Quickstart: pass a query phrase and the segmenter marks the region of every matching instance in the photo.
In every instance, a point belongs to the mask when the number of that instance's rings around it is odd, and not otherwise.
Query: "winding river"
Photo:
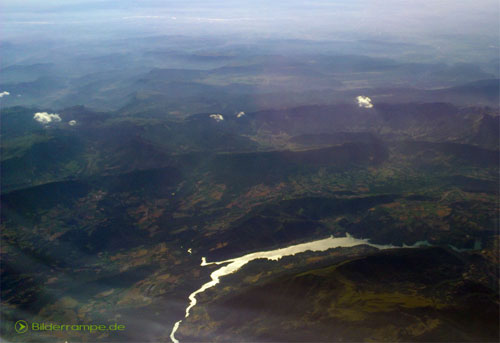
[[[397,248],[399,246],[371,244],[368,239],[358,239],[347,234],[346,237],[335,238],[331,237],[315,241],[294,245],[287,247],[274,250],[255,252],[236,258],[221,261],[211,262],[207,262],[205,257],[202,258],[201,266],[216,265],[224,265],[210,274],[211,280],[204,284],[197,290],[189,295],[189,305],[186,309],[184,318],[188,318],[190,314],[190,310],[197,304],[196,296],[208,289],[215,286],[220,282],[220,278],[227,275],[232,274],[251,261],[258,259],[278,260],[285,256],[289,256],[308,251],[325,251],[332,248],[345,247],[351,247],[364,244],[381,249]],[[175,337],[175,334],[183,320],[179,320],[174,325],[171,332],[170,337],[173,343],[180,343]],[[426,241],[418,242],[411,246],[404,245],[405,248],[411,248],[429,245]]]

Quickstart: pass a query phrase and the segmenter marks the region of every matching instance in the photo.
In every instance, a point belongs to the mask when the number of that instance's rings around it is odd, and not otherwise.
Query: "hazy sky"
[[[498,37],[499,27],[499,0],[351,0],[307,1],[290,0],[286,1],[243,1],[135,0],[91,0],[87,1],[75,0],[2,0],[0,5],[3,37],[12,37],[18,34],[26,35],[28,31],[55,30],[49,26],[62,26],[91,33],[98,33],[105,28],[101,24],[107,24],[105,29],[150,31],[155,33],[169,32],[193,34],[202,33],[212,29],[216,32],[243,32],[272,34],[304,38],[323,39],[334,33],[350,33],[373,36],[386,35],[410,39],[421,36],[428,36],[444,34],[475,35]]]

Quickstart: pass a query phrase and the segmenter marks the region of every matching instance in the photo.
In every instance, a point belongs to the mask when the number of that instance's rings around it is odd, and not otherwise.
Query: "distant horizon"
[[[498,24],[500,5],[495,0],[469,1],[439,0],[405,1],[398,0],[380,1],[367,0],[315,1],[302,1],[294,0],[285,2],[247,1],[166,1],[160,0],[130,1],[100,0],[84,2],[80,0],[66,1],[52,1],[32,0],[22,1],[4,0],[0,6],[1,27],[3,34],[2,40],[28,35],[35,28],[40,31],[37,35],[44,32],[59,37],[70,34],[125,32],[135,30],[139,33],[170,33],[193,35],[206,35],[240,33],[262,33],[282,38],[326,39],[333,34],[345,34],[368,38],[399,39],[407,42],[415,38],[432,39],[440,36],[487,37],[498,40]],[[70,28],[76,31],[57,34],[50,26]],[[107,23],[107,27],[94,26]]]
[[[500,24],[498,0],[230,0],[25,0],[0,0],[0,269],[1,341],[13,341],[166,342],[500,342],[499,276],[500,244]]]

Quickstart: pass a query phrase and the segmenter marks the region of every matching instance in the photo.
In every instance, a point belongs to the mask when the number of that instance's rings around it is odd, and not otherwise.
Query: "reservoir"
[[[190,314],[190,310],[197,304],[196,296],[208,289],[215,286],[220,282],[220,278],[235,272],[251,261],[258,259],[266,259],[276,261],[285,256],[289,256],[308,251],[325,251],[332,248],[347,247],[351,247],[359,245],[368,245],[380,249],[401,248],[401,247],[390,245],[381,245],[370,243],[368,239],[361,239],[355,238],[347,234],[346,237],[331,237],[315,241],[294,245],[288,247],[267,251],[261,251],[252,253],[236,258],[221,261],[207,262],[205,257],[202,258],[201,266],[216,265],[224,265],[210,274],[211,280],[189,295],[189,304],[186,309],[184,318],[188,318]],[[180,320],[175,323],[170,335],[170,338],[173,343],[180,343],[175,337],[175,334],[183,320]],[[427,241],[418,242],[411,246],[404,245],[403,248],[410,248],[424,246],[428,246]]]

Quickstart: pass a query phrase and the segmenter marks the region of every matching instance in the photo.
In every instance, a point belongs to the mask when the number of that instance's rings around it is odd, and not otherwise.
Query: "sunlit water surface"
[[[220,278],[233,273],[237,271],[249,262],[257,259],[278,260],[283,257],[289,256],[308,251],[325,251],[332,248],[345,247],[351,247],[359,245],[368,245],[379,249],[400,248],[402,247],[390,245],[381,245],[370,243],[368,239],[358,239],[347,234],[346,237],[335,238],[331,237],[311,242],[294,245],[287,247],[274,250],[255,252],[236,258],[221,261],[211,262],[207,262],[205,257],[202,258],[201,266],[216,265],[224,265],[210,274],[211,280],[204,284],[197,290],[189,295],[189,305],[186,309],[184,318],[189,317],[190,311],[197,303],[196,296],[208,289],[215,286],[220,282]],[[179,320],[174,325],[170,335],[172,342],[179,343],[179,341],[175,338],[175,334],[183,320]],[[404,245],[403,248],[410,248],[430,245],[426,241],[418,242],[411,246]]]

